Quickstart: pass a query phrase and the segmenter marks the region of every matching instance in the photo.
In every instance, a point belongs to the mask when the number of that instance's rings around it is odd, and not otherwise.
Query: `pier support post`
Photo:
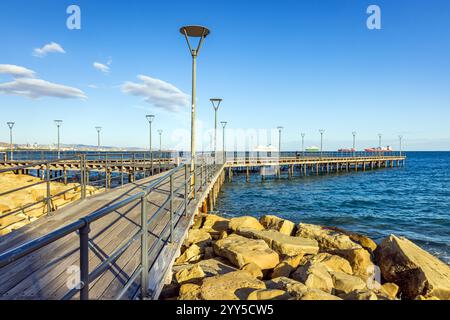
[[[246,170],[246,181],[249,182],[250,181],[249,168],[247,165]]]

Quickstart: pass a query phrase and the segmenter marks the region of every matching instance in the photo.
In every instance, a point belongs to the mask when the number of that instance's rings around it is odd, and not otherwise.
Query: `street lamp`
[[[320,129],[319,132],[321,136],[320,149],[320,155],[322,158],[323,146],[323,135],[325,131],[324,129]]]
[[[305,150],[304,143],[305,133],[301,133],[302,143],[302,150],[303,158],[305,154]]]
[[[63,121],[61,120],[54,120],[55,125],[56,123],[57,129],[57,156],[59,160],[60,158],[60,127]]]
[[[399,140],[399,150],[400,154],[398,155],[402,156],[402,140],[403,136],[401,135],[398,136]]]
[[[7,124],[10,130],[10,160],[13,160],[13,137],[12,130],[14,126],[15,122],[7,122]]]
[[[149,126],[149,143],[150,161],[150,167],[151,175],[153,175],[153,161],[152,142],[152,123],[155,117],[154,115],[146,115],[146,119],[148,120]]]
[[[357,155],[356,154],[356,136],[357,132],[355,131],[352,132],[353,138],[353,147],[352,145],[353,152],[353,156]]]
[[[279,148],[278,148],[279,150],[278,157],[281,158],[281,132],[283,128],[282,126],[278,126],[277,129],[278,129],[279,137]]]
[[[221,121],[221,123],[223,130],[223,135],[222,133],[223,137],[223,163],[227,162],[226,161],[226,157],[225,142],[225,128],[227,124],[227,122],[225,121]]]
[[[379,147],[381,151],[382,145],[382,134],[378,134],[379,142]]]
[[[191,183],[191,187],[195,186],[195,155],[196,151],[195,134],[195,125],[196,115],[195,111],[196,101],[196,59],[199,53],[201,46],[203,42],[206,37],[210,32],[206,27],[200,26],[195,26],[191,25],[189,26],[184,26],[180,28],[180,33],[184,35],[192,58],[192,83],[191,106],[191,163],[190,167]],[[195,38],[200,38],[196,49],[192,48],[188,37]]]
[[[220,105],[223,99],[219,98],[211,98],[210,100],[214,109],[215,113],[214,132],[214,163],[216,163],[216,158],[217,140],[217,112]]]
[[[97,132],[98,144],[98,150],[99,150],[101,145],[100,140],[100,132],[102,128],[103,127],[98,126],[96,127],[95,128]]]

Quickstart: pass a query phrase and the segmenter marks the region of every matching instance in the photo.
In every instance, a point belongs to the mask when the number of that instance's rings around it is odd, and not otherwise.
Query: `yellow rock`
[[[273,269],[273,270],[270,276],[272,278],[285,277],[289,277],[291,273],[296,269],[293,267],[288,263],[284,261],[280,263]]]
[[[283,290],[289,293],[290,295],[296,299],[300,299],[308,290],[308,287],[306,286],[302,283],[292,279],[285,277],[277,277],[279,278],[274,278],[271,280],[264,282],[266,283],[266,287],[270,289],[278,289]]]
[[[259,289],[261,290],[256,290],[250,293],[248,296],[247,300],[288,300],[292,298],[290,294],[285,291],[277,289]]]
[[[211,235],[207,232],[205,230],[199,229],[190,229],[187,237],[184,241],[183,244],[185,247],[189,247],[190,245],[195,244],[199,246],[200,247],[208,246],[211,242]]]
[[[366,250],[362,248],[356,248],[358,249],[338,250],[333,251],[333,253],[340,256],[348,261],[352,267],[353,275],[359,276],[363,279],[367,280],[368,278],[373,276],[374,269],[374,265],[371,259],[370,253]]]
[[[180,264],[188,262],[197,262],[201,257],[201,251],[200,247],[194,244],[188,248],[175,260],[175,264]]]
[[[361,290],[366,289],[366,284],[361,278],[354,276],[341,272],[330,272],[331,275],[333,279],[333,284],[334,288],[337,293],[348,293],[357,290]]]
[[[202,269],[197,263],[196,265],[192,266],[193,267],[183,269],[179,271],[175,274],[175,278],[177,282],[177,283],[181,284],[188,283],[199,283],[205,276],[205,274]]]
[[[265,283],[251,276],[248,272],[239,270],[239,271],[232,272],[222,275],[210,277],[204,279],[200,289],[202,299],[207,300],[245,300],[252,291],[259,289],[265,289]]]
[[[312,264],[309,262],[301,266],[292,274],[292,278],[305,284],[308,288],[313,289],[318,289],[330,293],[333,291],[333,280],[327,269],[327,268],[323,263],[319,263]]]
[[[268,245],[262,240],[247,239],[247,238],[234,234],[233,234],[224,239],[218,240],[214,243],[213,247],[216,254],[226,258],[237,267],[241,268],[248,263],[252,262],[259,266],[263,270],[274,268],[279,262],[279,257],[277,253],[268,247]]]
[[[440,299],[434,296],[426,296],[420,295],[416,297],[415,300],[440,300]]]
[[[229,220],[219,216],[211,214],[209,214],[205,216],[202,228],[201,229],[208,232],[212,235],[215,236],[219,236],[222,231],[226,231],[228,230]]]
[[[252,262],[250,262],[242,267],[241,270],[245,271],[252,275],[252,276],[256,278],[261,279],[263,278],[263,274],[261,269],[259,266]]]
[[[370,290],[365,289],[367,290],[355,290],[348,293],[340,294],[339,297],[345,300],[378,300],[377,295],[373,292]]]
[[[256,218],[249,216],[242,216],[244,217],[240,217],[232,218],[229,222],[229,227],[232,231],[236,232],[239,228],[250,228],[258,230],[263,230],[264,228],[259,222]]]
[[[405,238],[392,235],[382,241],[375,252],[378,267],[380,267],[383,278],[387,281],[396,283],[405,297],[412,299],[419,295],[430,296],[434,296],[440,299],[445,300],[450,299],[450,266],[440,260],[419,247],[412,242]]]
[[[297,232],[296,236],[312,239],[318,241],[319,245],[322,250],[327,250],[340,249],[338,250],[361,248],[361,246],[351,240],[349,236],[343,234],[332,230],[323,228],[322,226],[309,224],[299,223]]]
[[[342,300],[342,299],[336,296],[330,294],[326,292],[316,289],[310,289],[302,296],[301,300]]]
[[[292,221],[286,220],[273,215],[265,215],[260,218],[260,223],[267,229],[273,229],[289,236],[291,235],[294,229],[295,225]]]
[[[178,300],[201,300],[201,294],[200,285],[190,283],[186,283],[181,286],[179,290],[179,295]]]
[[[395,299],[397,295],[399,290],[399,286],[398,286],[394,283],[383,283],[385,284],[381,285],[380,291],[385,294],[391,299]]]
[[[310,259],[311,263],[317,263],[319,262],[324,264],[329,272],[331,271],[338,272],[343,272],[349,274],[353,274],[351,265],[350,264],[347,260],[341,257],[336,255],[332,255],[328,253],[320,253]]]

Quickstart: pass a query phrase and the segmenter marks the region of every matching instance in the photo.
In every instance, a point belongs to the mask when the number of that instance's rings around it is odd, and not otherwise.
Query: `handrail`
[[[78,231],[80,242],[80,282],[78,287],[69,291],[63,298],[71,298],[78,290],[80,293],[80,299],[88,299],[89,283],[101,274],[101,272],[107,269],[107,265],[115,261],[126,248],[141,236],[141,246],[142,250],[146,250],[148,224],[163,210],[157,210],[149,220],[146,212],[147,196],[156,188],[164,184],[167,178],[170,183],[170,194],[159,209],[169,205],[170,221],[163,229],[164,233],[170,226],[169,242],[172,242],[174,224],[173,215],[180,216],[180,210],[184,210],[184,214],[187,214],[187,207],[192,190],[195,196],[197,187],[201,190],[203,183],[208,183],[212,173],[211,167],[216,167],[211,164],[205,163],[197,166],[195,174],[196,176],[198,171],[205,172],[204,176],[205,180],[199,179],[199,185],[195,183],[193,191],[190,186],[192,177],[188,169],[188,165],[178,166],[152,181],[143,190],[116,203],[97,210],[84,217],[65,226],[57,229],[48,234],[6,251],[0,254],[0,268],[4,267],[74,232]],[[110,257],[99,265],[93,272],[89,273],[89,238],[90,224],[127,205],[137,200],[140,200],[141,206],[141,228],[139,232],[135,234],[123,245],[110,254]],[[175,188],[173,183],[175,174],[181,171],[184,168],[183,184],[185,189],[184,196],[184,201],[174,208],[173,203],[173,199],[181,188]],[[141,287],[141,292],[143,296],[148,294],[145,280],[148,269],[148,258],[142,258],[140,268],[138,272],[142,272]],[[134,281],[136,277],[133,276],[129,281]],[[125,286],[129,286],[128,282]]]

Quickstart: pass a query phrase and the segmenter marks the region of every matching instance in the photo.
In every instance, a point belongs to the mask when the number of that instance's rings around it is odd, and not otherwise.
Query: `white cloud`
[[[27,68],[15,65],[5,64],[0,64],[0,74],[7,74],[17,78],[18,77],[24,77],[31,78],[35,77],[35,72]]]
[[[23,67],[14,65],[0,64],[0,74],[6,74],[10,75],[14,78],[11,82],[0,83],[0,94],[14,95],[27,97],[30,98],[38,98],[46,96],[50,97],[67,98],[76,98],[83,99],[87,98],[82,90],[72,87],[54,83],[40,79],[35,78],[35,72]]]
[[[65,51],[58,43],[52,42],[50,43],[45,45],[41,48],[35,48],[33,51],[33,56],[40,57],[44,57],[49,53],[65,53]]]
[[[138,75],[137,78],[143,82],[141,83],[136,83],[128,81],[122,85],[122,91],[127,94],[144,97],[144,101],[156,107],[164,109],[173,112],[179,112],[181,107],[189,106],[190,96],[183,92],[173,85],[162,80],[143,75]]]
[[[93,65],[94,68],[104,73],[109,73],[110,69],[110,67],[109,66],[98,62],[94,62]]]
[[[67,98],[74,98],[85,99],[87,98],[83,91],[76,88],[54,83],[46,81],[41,79],[29,78],[18,78],[13,81],[5,83],[0,83],[0,93],[6,94],[13,95],[23,96],[31,98],[38,98],[46,96],[50,97]]]

